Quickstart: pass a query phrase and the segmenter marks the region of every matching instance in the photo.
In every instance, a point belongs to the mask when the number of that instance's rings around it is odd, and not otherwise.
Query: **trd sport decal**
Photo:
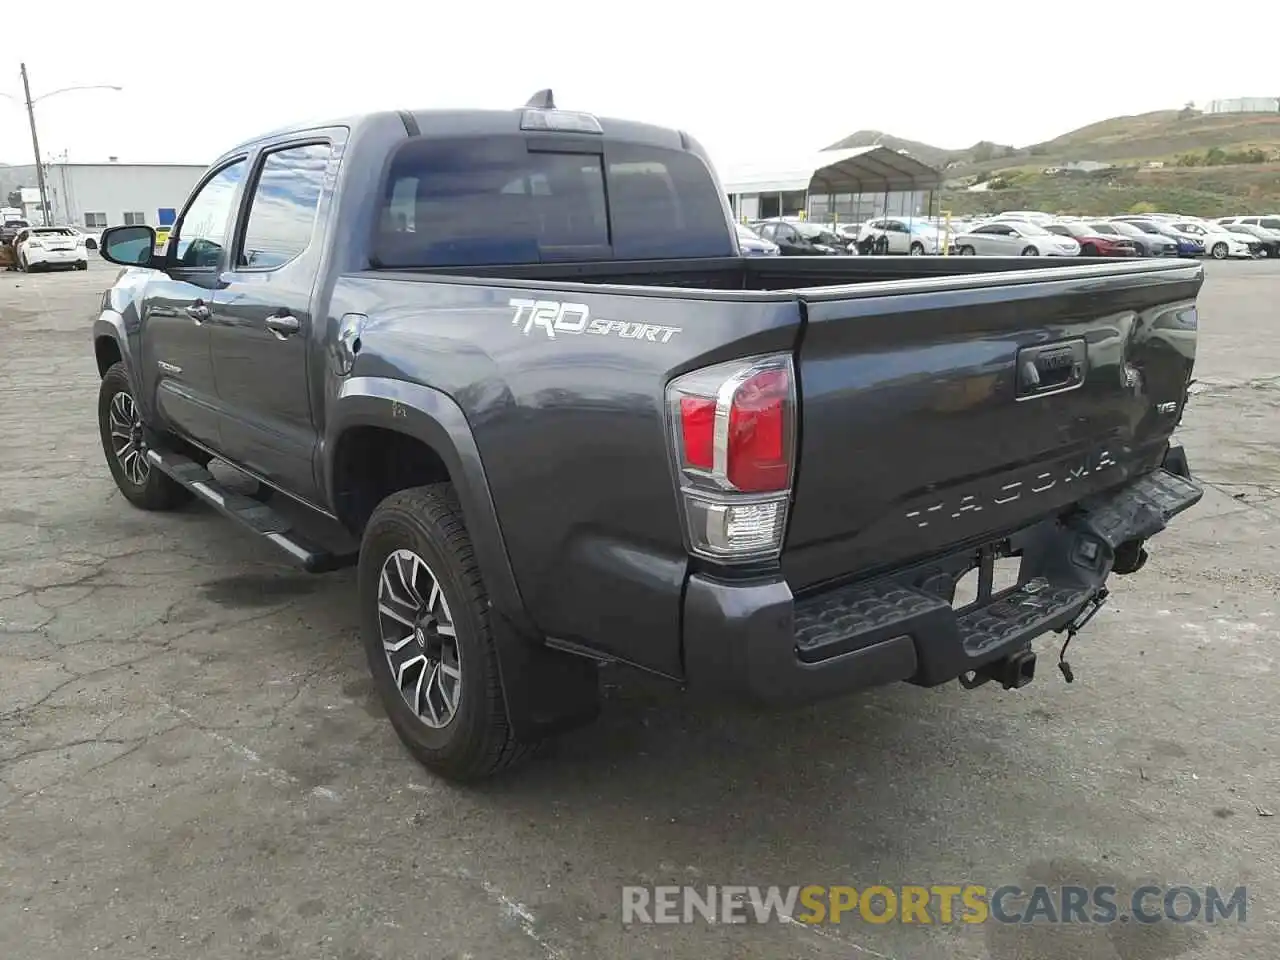
[[[615,336],[624,339],[631,339],[659,343],[668,343],[682,328],[660,325],[591,318],[589,308],[584,304],[514,298],[508,304],[515,310],[511,325],[519,326],[523,323],[523,334],[530,335],[535,328],[543,330],[550,339],[555,339],[557,334]]]

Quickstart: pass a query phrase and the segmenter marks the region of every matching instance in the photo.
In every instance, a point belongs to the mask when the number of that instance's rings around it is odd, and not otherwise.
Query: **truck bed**
[[[626,287],[629,294],[643,294],[645,287],[661,292],[676,286],[690,292],[782,292],[820,287],[857,285],[904,281],[986,282],[991,283],[1031,282],[1048,275],[1067,277],[1119,276],[1195,268],[1194,261],[1141,259],[1117,261],[1113,258],[903,257],[760,257],[534,264],[478,267],[439,267],[416,270],[377,270],[369,274],[484,282],[500,279],[560,284],[573,283]]]

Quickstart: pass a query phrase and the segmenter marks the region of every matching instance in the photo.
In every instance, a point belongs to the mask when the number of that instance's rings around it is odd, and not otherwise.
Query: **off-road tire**
[[[362,635],[374,684],[389,719],[405,746],[426,768],[446,779],[462,782],[479,780],[497,773],[527,755],[531,746],[517,741],[508,721],[490,620],[488,597],[453,485],[446,483],[401,490],[387,497],[375,509],[364,530],[359,560],[358,577]],[[451,614],[461,656],[461,691],[455,716],[445,727],[433,728],[422,722],[406,702],[397,685],[383,647],[378,615],[379,581],[384,563],[394,550],[410,549],[427,564],[440,586]]]
[[[103,452],[110,470],[120,492],[134,506],[150,511],[164,511],[173,509],[189,501],[192,496],[189,491],[153,465],[148,465],[145,481],[137,484],[127,475],[113,447],[110,420],[110,407],[115,395],[122,393],[127,394],[133,403],[138,404],[123,362],[117,362],[108,369],[101,382],[98,405],[98,418]]]

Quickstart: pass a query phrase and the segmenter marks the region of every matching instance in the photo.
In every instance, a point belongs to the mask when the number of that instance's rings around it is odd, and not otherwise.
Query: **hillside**
[[[1003,209],[1035,209],[1092,214],[1105,214],[1147,208],[1216,216],[1251,210],[1280,210],[1280,113],[1206,114],[1186,108],[1109,119],[1082,127],[1045,142],[1015,148],[982,141],[965,150],[950,150],[873,131],[858,131],[832,147],[864,146],[879,140],[882,145],[901,150],[946,171],[943,205],[957,213],[996,212]],[[1045,170],[1074,161],[1095,161],[1112,165],[1114,169],[1091,174],[1047,175]],[[997,189],[969,192],[974,181],[989,181]],[[1164,164],[1163,170],[1145,168],[1153,164]]]
[[[1070,161],[1094,160],[1116,164],[1154,160],[1172,160],[1184,153],[1203,152],[1215,147],[1225,150],[1263,149],[1280,152],[1280,114],[1203,114],[1189,108],[1113,118],[1082,127],[1045,142],[1018,147],[999,145],[986,140],[964,149],[948,149],[871,130],[857,131],[827,149],[870,145],[877,140],[891,149],[904,150],[926,163],[940,167],[951,165],[956,176],[1023,163],[1052,164]]]
[[[1166,211],[1208,217],[1280,211],[1280,163],[1192,168],[1171,167],[1157,170],[1123,168],[1090,175],[1049,177],[1035,171],[1021,171],[999,174],[1008,187],[978,192],[961,189],[944,189],[940,207],[958,215],[1032,209],[1064,214],[1106,215],[1128,212]]]

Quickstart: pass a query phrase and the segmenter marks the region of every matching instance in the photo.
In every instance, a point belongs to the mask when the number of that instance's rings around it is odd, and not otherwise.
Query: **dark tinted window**
[[[288,263],[302,253],[310,243],[320,199],[322,182],[331,151],[327,144],[312,144],[281,149],[266,154],[255,186],[244,237],[237,263],[242,267],[269,269]]]
[[[719,192],[705,164],[695,155],[678,151],[628,145],[610,145],[606,149],[609,205],[614,257],[625,259],[645,259],[671,257],[725,256],[732,252]]]
[[[680,152],[607,144],[603,165],[601,155],[528,151],[524,136],[445,139],[421,138],[409,141],[394,156],[385,187],[374,253],[383,266],[456,266],[605,258],[634,259],[730,255],[734,248],[719,193],[706,167],[695,157]]]
[[[237,160],[219,171],[201,187],[184,212],[176,246],[170,241],[170,249],[175,250],[178,263],[185,267],[208,268],[217,266],[229,223],[233,215],[233,203],[238,185],[245,172],[245,160]]]

